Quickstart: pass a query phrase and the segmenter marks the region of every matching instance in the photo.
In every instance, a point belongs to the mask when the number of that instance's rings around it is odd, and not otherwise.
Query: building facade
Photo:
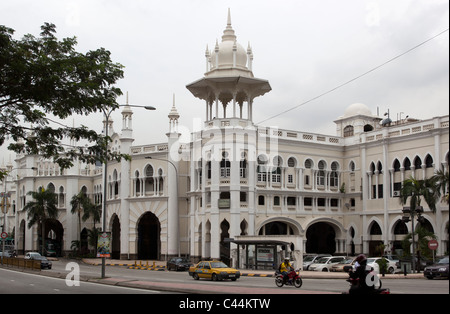
[[[406,119],[399,121],[388,121],[372,114],[365,104],[351,104],[336,121],[336,135],[330,135],[258,126],[253,121],[253,110],[257,110],[257,98],[271,91],[269,81],[254,77],[252,68],[253,52],[250,46],[246,49],[239,44],[229,16],[221,41],[217,42],[213,50],[206,49],[206,72],[202,78],[186,86],[193,96],[205,102],[205,117],[202,129],[192,132],[190,143],[181,143],[178,128],[179,114],[174,103],[169,115],[167,142],[133,147],[132,110],[128,105],[122,109],[122,129],[116,132],[112,123],[107,126],[112,138],[111,149],[131,155],[131,161],[108,162],[106,195],[106,230],[112,232],[112,257],[123,259],[152,259],[159,260],[178,255],[188,256],[193,260],[217,258],[241,267],[250,267],[256,264],[270,267],[288,253],[299,263],[303,253],[325,253],[353,255],[362,252],[370,255],[379,254],[376,249],[383,243],[385,252],[395,253],[402,249],[401,242],[411,228],[411,223],[402,222],[402,206],[398,197],[402,181],[411,177],[419,179],[430,178],[441,166],[449,170],[449,115],[425,120]],[[77,163],[70,169],[61,171],[57,165],[38,156],[18,155],[14,167],[11,162],[6,167],[12,172],[0,189],[10,192],[13,205],[6,215],[5,230],[13,236],[18,254],[38,249],[39,227],[28,228],[28,218],[23,208],[30,198],[27,193],[42,187],[54,190],[58,197],[59,217],[45,223],[46,237],[55,243],[61,256],[70,251],[72,240],[80,240],[86,249],[88,230],[95,226],[91,220],[83,221],[80,235],[77,215],[71,214],[70,199],[82,190],[98,205],[103,199],[103,167]],[[437,236],[439,243],[437,254],[448,252],[449,228],[448,204],[440,202],[435,213],[424,206],[424,221],[419,223]]]

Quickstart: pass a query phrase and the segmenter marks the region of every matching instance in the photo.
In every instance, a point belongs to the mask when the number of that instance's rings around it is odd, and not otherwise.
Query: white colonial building
[[[402,222],[402,207],[398,197],[402,181],[412,176],[418,179],[429,178],[442,166],[449,168],[449,115],[426,120],[404,119],[400,121],[387,121],[375,115],[363,104],[351,104],[336,121],[336,135],[328,135],[276,128],[260,127],[253,122],[253,111],[257,109],[257,98],[271,91],[269,81],[254,77],[252,67],[253,53],[251,47],[245,49],[238,43],[229,17],[221,42],[217,42],[213,50],[206,49],[206,72],[203,78],[187,85],[188,90],[206,104],[203,130],[192,132],[190,143],[181,143],[178,128],[179,115],[174,104],[169,114],[168,141],[133,147],[132,111],[129,105],[123,108],[122,131],[114,131],[112,123],[108,126],[112,139],[112,149],[131,155],[131,161],[112,162],[108,163],[106,230],[112,232],[112,257],[123,259],[164,259],[168,256],[184,255],[196,260],[203,258],[220,258],[240,267],[267,266],[278,263],[280,255],[289,254],[299,262],[303,253],[327,253],[352,255],[362,252],[372,255],[381,243],[389,253],[401,249],[401,241],[411,229],[411,224]],[[59,217],[46,222],[45,230],[62,255],[70,249],[72,241],[79,239],[77,215],[70,214],[71,197],[82,190],[97,204],[103,201],[102,167],[77,163],[73,168],[61,172],[57,165],[38,156],[18,155],[14,167],[11,162],[5,167],[12,171],[5,186],[3,182],[0,188],[11,193],[12,206],[6,216],[5,230],[14,236],[16,248],[19,253],[38,249],[38,227],[27,228],[28,219],[23,207],[30,198],[27,193],[40,187],[54,190],[59,196]],[[439,242],[438,254],[448,253],[449,227],[448,204],[439,202],[435,214],[425,206],[423,226],[435,233]],[[82,223],[81,240],[86,248],[87,230],[93,228],[92,220]]]

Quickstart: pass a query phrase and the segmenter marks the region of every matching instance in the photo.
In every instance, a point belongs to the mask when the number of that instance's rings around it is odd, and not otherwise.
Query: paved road
[[[170,292],[203,293],[222,293],[257,294],[307,294],[340,293],[348,289],[348,283],[343,279],[317,279],[303,278],[303,286],[299,289],[291,287],[276,288],[273,278],[255,277],[242,277],[237,281],[212,282],[208,280],[195,281],[185,272],[175,272],[129,269],[123,266],[107,266],[106,273],[107,279],[99,280],[102,267],[78,263],[82,277],[89,278],[90,282],[97,281],[108,284],[113,291],[118,286],[139,287],[157,291]],[[429,280],[422,278],[418,279],[383,279],[383,287],[388,288],[395,294],[449,294],[448,280]],[[53,270],[41,270],[42,274],[57,276],[64,279],[69,272],[66,267],[70,261],[66,260],[53,261]],[[50,287],[47,293],[65,293],[65,291],[74,291],[70,293],[77,293],[75,287],[67,287],[63,279],[49,279],[54,280],[60,280],[59,286],[54,288]],[[82,293],[111,293],[102,291],[98,286],[93,286],[91,291]],[[33,292],[33,283],[25,280],[21,283]],[[0,284],[6,280],[17,280],[10,277],[6,279],[0,275]],[[86,282],[87,289],[91,289],[91,285],[87,285],[86,281],[82,281],[82,287]],[[122,293],[136,293],[136,291],[126,290]],[[114,294],[123,292],[110,292]]]
[[[283,293],[341,293],[348,289],[348,283],[343,279],[315,279],[303,278],[303,286],[299,289],[292,287],[277,288],[274,283],[274,278],[248,277],[242,277],[235,282],[228,281],[220,282],[212,282],[208,280],[203,280],[195,281],[185,272],[180,272],[154,271],[130,269],[120,266],[107,266],[106,271],[106,276],[123,280],[129,281],[129,285],[140,282],[142,286],[149,282],[153,284],[155,290],[157,285],[187,285],[186,288],[195,287],[205,289],[211,293],[222,290],[225,294],[228,288],[234,293],[270,293],[274,294]],[[399,294],[449,294],[449,289],[448,280],[428,280],[421,277],[418,279],[382,279],[383,287],[390,289],[392,293]],[[100,277],[101,267],[80,263],[81,273],[89,276]],[[54,266],[52,271],[67,273],[65,269],[67,262],[62,260],[53,263]]]
[[[80,286],[68,286],[65,281],[66,280],[41,275],[0,268],[0,294],[160,294],[160,291],[138,289],[125,287],[105,285],[101,284],[85,282],[80,283]]]

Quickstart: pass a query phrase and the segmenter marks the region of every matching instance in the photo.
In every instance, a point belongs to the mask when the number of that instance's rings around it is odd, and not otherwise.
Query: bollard
[[[156,263],[157,262],[153,261],[153,268],[156,268]]]
[[[404,276],[406,277],[407,275],[407,271],[406,264],[403,265]]]

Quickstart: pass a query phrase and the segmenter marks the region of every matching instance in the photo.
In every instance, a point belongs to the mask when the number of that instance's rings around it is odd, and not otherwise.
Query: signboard
[[[98,235],[97,250],[97,257],[110,257],[111,247],[111,232],[102,232]]]
[[[218,208],[221,209],[230,208],[230,199],[218,199]]]
[[[274,248],[272,247],[257,247],[256,258],[258,262],[269,262],[273,263],[274,261]]]
[[[429,241],[428,244],[428,248],[431,250],[437,250],[438,246],[438,241],[433,239]]]
[[[7,238],[8,236],[9,235],[5,232],[2,232],[1,235],[1,237],[3,240]]]

